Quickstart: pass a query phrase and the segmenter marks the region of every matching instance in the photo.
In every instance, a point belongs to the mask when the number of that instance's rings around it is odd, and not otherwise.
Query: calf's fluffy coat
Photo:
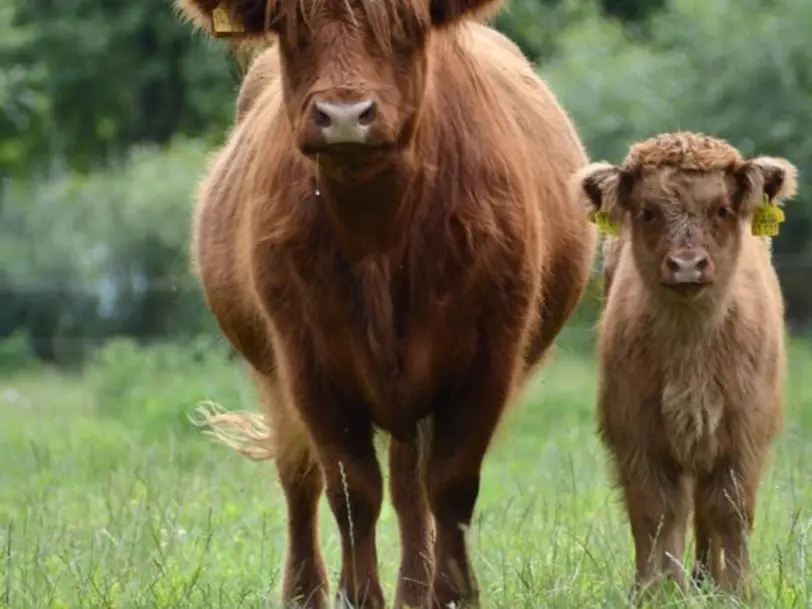
[[[195,23],[212,33],[212,10],[221,8],[240,31],[230,35],[237,40],[257,41],[269,34],[277,39],[254,60],[239,93],[236,121],[225,145],[215,156],[197,196],[191,253],[208,303],[226,337],[249,362],[270,430],[268,441],[288,507],[288,547],[283,579],[282,600],[316,608],[326,607],[327,578],[316,534],[317,501],[325,490],[341,535],[340,595],[359,607],[381,607],[384,601],[378,575],[375,529],[382,502],[383,480],[372,442],[375,428],[389,432],[390,488],[402,539],[395,607],[438,607],[477,599],[476,581],[468,560],[464,529],[470,524],[480,484],[481,465],[512,390],[543,356],[584,293],[596,247],[596,233],[567,192],[567,178],[586,164],[585,152],[568,117],[516,47],[502,35],[474,20],[500,3],[489,0],[223,0],[178,0],[178,6]],[[224,426],[233,414],[209,419]]]
[[[751,220],[755,210],[767,200],[790,198],[796,191],[796,168],[784,159],[765,157],[744,160],[737,150],[722,140],[687,131],[656,136],[633,146],[621,167],[597,162],[581,170],[574,181],[577,195],[591,210],[607,214],[621,233],[604,241],[604,307],[599,325],[599,382],[598,413],[600,437],[610,451],[624,498],[634,540],[637,584],[650,583],[664,573],[682,582],[681,557],[692,504],[697,545],[695,577],[709,573],[716,582],[738,591],[751,571],[746,540],[753,525],[757,492],[769,446],[781,427],[785,368],[785,333],[782,296],[771,258],[770,238],[752,235]]]

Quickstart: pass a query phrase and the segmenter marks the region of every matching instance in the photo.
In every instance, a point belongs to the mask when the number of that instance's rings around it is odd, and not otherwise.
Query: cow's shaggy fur
[[[567,115],[512,42],[475,19],[499,5],[490,0],[232,0],[223,2],[246,39],[274,35],[277,40],[254,60],[240,91],[234,128],[213,161],[197,195],[191,254],[208,303],[226,337],[248,361],[262,400],[268,432],[252,428],[246,451],[256,458],[273,457],[288,507],[288,547],[282,598],[318,608],[326,606],[327,577],[316,535],[317,502],[325,489],[343,540],[339,594],[364,607],[383,607],[374,531],[383,497],[383,481],[373,446],[374,429],[389,433],[390,489],[401,532],[402,552],[395,606],[436,607],[477,599],[476,580],[469,564],[464,529],[470,524],[479,488],[482,463],[498,423],[517,385],[543,357],[584,293],[597,240],[579,205],[568,197],[567,179],[586,163],[585,152]],[[364,142],[335,145],[328,141],[318,103],[345,104],[373,100],[375,112],[364,115]],[[209,30],[215,1],[179,0],[179,6],[192,21]],[[217,413],[209,419],[215,426],[235,424],[235,414]]]

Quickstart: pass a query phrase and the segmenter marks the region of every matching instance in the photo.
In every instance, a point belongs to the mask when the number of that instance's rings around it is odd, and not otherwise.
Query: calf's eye
[[[717,218],[724,220],[728,219],[732,217],[732,210],[727,206],[722,206],[717,209]]]
[[[638,219],[642,222],[646,223],[651,222],[654,218],[654,213],[650,209],[644,208],[638,212]]]

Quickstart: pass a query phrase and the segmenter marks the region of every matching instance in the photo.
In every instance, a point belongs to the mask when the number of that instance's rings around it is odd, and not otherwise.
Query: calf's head
[[[576,192],[592,212],[601,211],[617,226],[624,230],[631,242],[634,261],[643,280],[650,288],[689,298],[700,296],[709,285],[725,286],[734,271],[746,233],[750,231],[753,213],[766,200],[791,197],[796,191],[796,168],[786,159],[763,157],[745,160],[737,150],[722,140],[689,132],[659,135],[634,145],[621,166],[595,162],[581,170],[575,179]]]
[[[176,0],[176,6],[198,26],[216,36],[221,35],[216,24],[224,15],[238,31],[228,34],[231,39],[248,40],[272,34],[277,36],[282,63],[282,75],[285,107],[299,148],[306,155],[361,154],[406,146],[414,129],[427,82],[427,43],[433,29],[452,27],[462,19],[495,10],[502,0]]]

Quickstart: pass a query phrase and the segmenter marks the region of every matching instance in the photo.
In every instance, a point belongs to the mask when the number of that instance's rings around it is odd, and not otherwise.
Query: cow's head
[[[628,230],[637,269],[647,285],[686,297],[696,297],[712,284],[726,285],[736,265],[746,231],[750,232],[754,213],[767,201],[792,197],[796,193],[797,173],[795,166],[785,159],[766,157],[744,160],[737,150],[722,140],[688,132],[657,135],[632,147],[622,166],[594,162],[580,171],[575,182],[577,190],[592,212],[600,211],[607,214],[613,225]]]
[[[229,37],[246,40],[272,34],[277,36],[282,62],[284,102],[299,148],[307,155],[358,154],[406,146],[413,132],[427,82],[427,43],[433,29],[451,27],[460,20],[495,10],[502,0],[176,0],[177,6],[197,25],[212,34],[219,35],[216,25],[225,16],[234,30]]]

